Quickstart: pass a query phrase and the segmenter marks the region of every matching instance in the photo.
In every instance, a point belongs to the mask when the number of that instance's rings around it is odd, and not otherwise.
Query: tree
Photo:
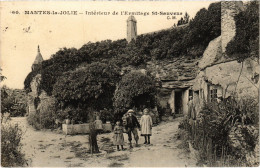
[[[64,75],[58,78],[53,90],[53,94],[61,104],[63,108],[69,107],[73,107],[79,110],[71,110],[80,113],[76,114],[70,113],[70,117],[77,121],[86,122],[89,116],[90,120],[90,132],[89,137],[90,153],[99,153],[97,142],[97,133],[95,128],[94,119],[94,111],[98,111],[107,108],[112,108],[112,100],[113,96],[116,86],[116,84],[120,78],[119,73],[119,69],[115,65],[109,64],[100,63],[96,62],[91,64],[83,65],[75,70],[64,73]],[[79,116],[81,117],[75,118],[75,117]]]
[[[185,25],[187,23],[189,23],[189,19],[190,17],[186,11],[184,17],[184,21]]]
[[[89,138],[89,146],[90,152],[91,154],[95,153],[99,153],[99,148],[97,142],[97,132],[95,126],[94,118],[92,118],[90,123],[89,125],[90,129]]]
[[[26,113],[26,98],[25,93],[23,90],[15,89],[16,90],[11,89],[4,85],[1,89],[1,113],[11,113],[9,114],[13,117],[20,116],[24,116]]]
[[[53,94],[60,103],[63,109],[70,106],[76,109],[77,108],[82,109],[79,115],[79,118],[74,119],[84,122],[88,121],[87,120],[87,111],[92,111],[86,109],[91,108],[97,111],[101,110],[105,108],[112,108],[113,103],[112,100],[114,92],[116,88],[116,84],[120,79],[119,70],[116,66],[111,64],[107,65],[108,64],[100,63],[96,62],[91,64],[83,65],[75,70],[64,73],[63,76],[59,77],[56,82],[54,86]],[[70,117],[75,117],[75,114],[70,114],[69,113]]]
[[[140,72],[131,72],[123,76],[122,80],[119,82],[118,87],[115,93],[114,98],[114,105],[115,109],[119,114],[123,114],[126,109],[129,108],[135,107],[139,108],[143,106],[152,107],[155,105],[155,97],[156,91],[155,80],[151,77]]]

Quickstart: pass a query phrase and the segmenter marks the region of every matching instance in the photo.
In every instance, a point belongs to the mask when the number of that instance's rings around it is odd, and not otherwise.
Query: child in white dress
[[[147,108],[143,110],[144,114],[141,118],[140,122],[141,128],[141,136],[144,136],[145,137],[145,141],[144,144],[150,144],[150,137],[152,134],[152,119],[150,115],[149,116],[149,111]]]

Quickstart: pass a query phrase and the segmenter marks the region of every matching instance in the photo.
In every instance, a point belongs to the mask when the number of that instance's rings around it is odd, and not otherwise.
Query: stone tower
[[[33,63],[31,69],[32,67],[32,71],[33,70],[37,67],[42,63],[43,59],[42,55],[41,55],[39,46],[38,44],[38,49],[36,57]]]
[[[137,22],[134,16],[129,16],[129,18],[127,20],[127,42],[130,43],[133,39],[136,40],[137,36]]]
[[[227,45],[234,37],[236,33],[236,27],[234,17],[237,14],[241,11],[244,10],[243,2],[241,1],[222,1],[221,4],[221,28],[222,52],[225,53],[226,51],[226,47]]]

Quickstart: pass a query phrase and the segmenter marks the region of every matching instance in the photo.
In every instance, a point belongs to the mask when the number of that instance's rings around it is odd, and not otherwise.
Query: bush
[[[21,151],[22,144],[21,143],[22,134],[23,134],[21,130],[18,126],[19,125],[11,125],[8,121],[5,123],[1,122],[1,166],[6,167],[16,167],[25,166],[27,162],[25,158],[23,153]]]
[[[4,85],[1,89],[1,113],[10,113],[10,114],[12,117],[23,116],[26,114],[26,98],[25,93],[23,90],[15,89],[11,89],[5,86]]]
[[[218,103],[206,103],[202,110],[199,113],[196,121],[190,120],[191,122],[185,120],[178,126],[187,130],[190,134],[191,140],[194,144],[194,148],[199,151],[200,159],[201,162],[208,162],[211,164],[215,162],[221,158],[227,158],[230,156],[233,160],[241,160],[241,162],[247,163],[246,157],[249,153],[255,155],[254,151],[255,149],[259,134],[256,128],[259,124],[257,118],[259,117],[258,110],[258,102],[251,98],[250,97],[239,100],[239,101],[232,97],[231,97]],[[227,160],[223,160],[224,164],[232,160]],[[235,162],[232,166],[237,165]]]
[[[154,107],[154,106],[156,102],[155,98],[156,90],[155,82],[153,78],[140,72],[131,72],[123,76],[122,80],[119,82],[118,87],[114,95],[114,105],[116,112],[123,113],[128,108],[133,108],[133,106],[140,108],[144,106],[149,107]]]
[[[56,109],[56,103],[54,98],[50,98],[46,99],[42,99],[35,113],[30,112],[27,118],[28,124],[32,125],[35,129],[39,130],[44,128],[49,129],[54,128],[55,124],[55,119],[57,118]]]

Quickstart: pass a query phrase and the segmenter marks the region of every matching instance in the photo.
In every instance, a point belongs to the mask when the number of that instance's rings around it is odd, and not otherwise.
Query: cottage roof
[[[43,58],[40,52],[40,49],[38,44],[38,51],[35,59],[33,64],[38,64],[42,62],[43,60]]]

